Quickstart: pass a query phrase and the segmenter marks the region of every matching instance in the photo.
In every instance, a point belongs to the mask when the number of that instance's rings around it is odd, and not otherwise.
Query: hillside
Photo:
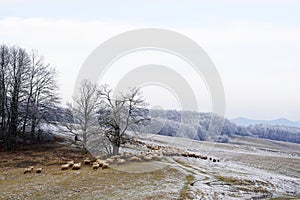
[[[266,125],[279,126],[285,126],[296,127],[300,127],[300,122],[297,122],[293,121],[283,118],[281,118],[273,120],[256,120],[245,118],[239,117],[241,118],[236,118],[229,120],[239,126],[259,125],[262,124]]]
[[[220,117],[211,113],[203,113],[184,111],[168,110],[164,111],[160,110],[153,110],[150,112],[152,121],[150,125],[146,127],[143,131],[149,133],[170,136],[184,137],[197,140],[205,141],[209,141],[226,142],[230,141],[231,136],[238,135],[262,138],[270,139],[274,140],[291,142],[296,143],[300,143],[300,128],[296,127],[283,126],[273,125],[260,125],[262,124],[248,126],[248,127],[243,126],[239,126],[228,120]],[[214,125],[215,131],[210,131],[209,128],[212,117],[214,115],[216,123]]]

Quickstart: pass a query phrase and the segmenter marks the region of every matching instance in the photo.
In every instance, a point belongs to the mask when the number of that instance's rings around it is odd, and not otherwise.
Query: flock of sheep
[[[25,174],[30,173],[32,173],[34,170],[34,166],[30,166],[26,168],[25,168],[23,173]],[[36,168],[35,171],[37,173],[41,173],[43,169],[44,168]]]
[[[205,156],[196,153],[188,152],[184,152],[181,150],[173,147],[163,146],[159,146],[148,144],[143,146],[144,150],[148,151],[143,151],[139,153],[124,152],[118,155],[112,156],[108,158],[104,159],[100,157],[97,157],[93,159],[87,158],[83,161],[83,165],[90,165],[93,170],[96,170],[100,168],[105,169],[109,168],[109,166],[114,164],[118,165],[123,164],[127,162],[140,162],[157,161],[161,161],[164,156],[179,156],[195,158],[206,160],[210,160],[214,162],[218,162],[221,160]],[[82,166],[82,162],[76,163],[73,161],[69,161],[61,166],[61,170],[66,170],[70,169],[75,170],[80,170]],[[24,169],[24,174],[31,173],[34,169],[33,165]],[[37,168],[35,173],[41,173],[43,169],[41,168]]]
[[[88,158],[86,158],[83,163],[86,165],[92,165],[92,169],[97,169],[101,167],[103,169],[109,168],[107,167],[110,166],[106,163],[101,161],[102,160],[97,159],[96,161],[92,162],[92,160]],[[82,163],[74,163],[74,161],[70,161],[65,164],[61,165],[61,170],[65,170],[69,169],[76,170],[82,169],[81,168]]]
[[[157,146],[149,144],[148,144],[144,146],[152,151],[161,152],[162,155],[167,156],[181,156],[186,157],[197,158],[205,160],[209,160],[208,159],[214,162],[220,162],[220,160],[215,158],[204,156],[196,153],[190,152],[182,152],[182,150],[173,147],[161,146]]]

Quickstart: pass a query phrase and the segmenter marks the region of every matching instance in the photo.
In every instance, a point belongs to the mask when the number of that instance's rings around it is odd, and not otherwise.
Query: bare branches
[[[0,94],[1,132],[5,136],[7,144],[13,143],[12,139],[18,135],[24,135],[30,128],[33,137],[36,129],[42,121],[49,122],[50,120],[49,116],[55,114],[59,100],[57,96],[56,74],[54,69],[44,62],[44,58],[35,51],[29,53],[24,49],[14,46],[10,47],[5,45],[0,45]]]
[[[74,120],[74,124],[68,124],[67,128],[72,132],[77,134],[81,134],[83,138],[83,143],[86,144],[89,134],[93,134],[92,133],[95,129],[95,125],[97,125],[96,109],[99,104],[100,99],[99,98],[97,85],[87,80],[84,80],[81,84],[77,95],[73,97],[73,102],[68,104],[68,107],[72,114]],[[76,132],[76,129],[77,129],[78,132]]]
[[[100,94],[102,101],[98,111],[99,117],[98,121],[101,128],[104,133],[109,140],[114,146],[113,153],[116,154],[118,153],[121,142],[121,138],[124,136],[125,132],[129,129],[133,131],[137,130],[143,123],[141,122],[149,120],[147,117],[148,112],[146,108],[145,109],[146,104],[139,88],[133,88],[129,89],[126,93],[122,93],[114,98],[111,97],[112,90],[106,85],[101,88]]]

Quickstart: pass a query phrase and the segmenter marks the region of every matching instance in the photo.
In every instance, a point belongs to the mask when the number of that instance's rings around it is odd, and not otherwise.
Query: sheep
[[[32,170],[29,168],[25,168],[23,173],[25,174],[30,173],[31,173]]]
[[[132,156],[135,157],[136,157],[142,160],[143,160],[145,156],[149,155],[149,153],[142,152],[141,151],[139,155]],[[131,158],[127,159],[130,160],[131,160]],[[133,160],[134,160],[134,159],[133,158]]]
[[[103,163],[102,168],[102,169],[106,169],[109,168],[109,164],[107,163]]]
[[[197,155],[194,153],[189,153],[188,157],[195,157]]]
[[[91,160],[88,158],[87,157],[84,161],[85,166],[86,165],[90,165],[91,164]]]
[[[106,159],[106,162],[111,164],[112,162],[113,164],[114,160],[115,159],[110,158]]]
[[[81,167],[81,163],[75,163],[72,168],[72,170],[79,170]]]
[[[141,159],[135,156],[134,156],[130,158],[129,157],[128,161],[135,162],[141,161]]]
[[[72,167],[74,165],[74,161],[72,160],[73,161],[69,161],[66,163],[70,166],[68,167]]]
[[[25,168],[23,173],[25,174],[30,173],[32,172],[34,167],[33,166],[29,166],[31,167]]]
[[[96,161],[99,165],[99,167],[103,167],[102,166],[105,162],[105,161],[98,159]]]
[[[189,153],[188,155],[188,152],[183,152],[182,155],[184,157],[188,157]]]
[[[100,166],[98,162],[94,162],[92,166],[92,169],[98,169]]]
[[[129,152],[124,152],[121,156],[121,158],[125,159],[124,158],[126,159],[131,157],[133,155]]]
[[[120,155],[114,155],[116,156],[113,156],[110,158],[115,160],[120,158]]]
[[[43,169],[44,168],[37,168],[36,171],[36,173],[41,173]]]
[[[118,159],[117,162],[117,164],[122,164],[126,162],[124,159]]]
[[[206,160],[209,158],[206,156],[201,156],[200,154],[200,158]]]
[[[156,154],[152,156],[152,159],[157,161],[161,161],[162,157]]]
[[[201,155],[197,154],[195,154],[195,158],[201,158]]]
[[[65,164],[61,165],[61,170],[65,170],[69,169],[69,164]]]
[[[148,156],[144,156],[143,159],[143,160],[147,161],[151,161],[153,157],[150,155],[146,155]]]

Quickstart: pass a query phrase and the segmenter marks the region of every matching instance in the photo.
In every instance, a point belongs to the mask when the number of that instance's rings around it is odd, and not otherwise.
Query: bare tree
[[[13,47],[11,48],[10,57],[11,55],[10,64],[10,68],[8,69],[9,73],[9,80],[8,84],[9,88],[8,89],[9,93],[8,94],[10,98],[10,111],[9,128],[7,136],[8,142],[7,140],[8,149],[12,148],[11,147],[11,143],[12,143],[11,139],[16,136],[18,132],[18,128],[20,124],[20,119],[19,121],[20,114],[19,110],[20,110],[21,103],[24,99],[23,87],[26,80],[27,73],[28,67],[30,63],[30,59],[28,55],[25,50],[17,47]]]
[[[44,57],[40,56],[36,51],[32,51],[31,55],[31,63],[29,67],[24,93],[26,94],[26,102],[24,102],[23,117],[23,124],[22,133],[24,134],[26,131],[26,127],[31,126],[31,133],[33,137],[35,129],[41,120],[47,120],[46,114],[49,114],[56,106],[59,102],[57,92],[58,88],[55,80],[56,74],[55,69],[51,68],[49,64],[45,64]],[[55,112],[52,112],[52,118]],[[44,113],[42,112],[46,111],[48,112]]]
[[[50,123],[59,113],[57,111],[60,100],[57,93],[58,88],[55,77],[56,77],[56,73],[55,69],[50,67],[50,65],[43,64],[43,58],[40,58],[37,64],[36,74],[34,80],[32,87],[32,94],[30,102],[31,104],[31,117],[30,115],[31,123],[31,130],[30,130],[32,138],[35,134],[37,129],[41,122]]]
[[[7,133],[7,122],[8,118],[7,113],[7,108],[8,104],[7,97],[8,87],[7,89],[8,81],[8,69],[10,61],[10,56],[9,47],[5,45],[1,45],[0,48],[0,95],[0,103],[1,101],[0,108],[1,117],[0,132],[1,133],[0,135],[1,139],[5,139],[5,137]]]
[[[78,95],[73,97],[73,102],[68,104],[68,109],[71,113],[74,121],[74,123],[66,123],[66,127],[67,127],[69,131],[76,135],[77,134],[81,135],[83,139],[83,144],[85,145],[88,139],[89,135],[95,133],[98,126],[97,122],[96,111],[97,107],[99,104],[99,97],[98,92],[97,85],[85,79],[81,84],[78,91]]]
[[[121,143],[122,138],[127,130],[136,131],[142,126],[146,124],[149,120],[148,116],[148,112],[145,101],[139,88],[134,88],[125,93],[120,94],[115,97],[112,96],[112,90],[106,85],[101,88],[100,92],[101,100],[101,104],[98,111],[99,116],[98,121],[101,129],[104,134],[113,145],[113,155],[118,154]]]

